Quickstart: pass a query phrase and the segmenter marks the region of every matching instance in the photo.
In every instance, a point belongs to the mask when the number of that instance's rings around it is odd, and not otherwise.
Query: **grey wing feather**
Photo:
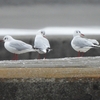
[[[82,38],[78,39],[77,38],[74,42],[75,45],[81,47],[79,48],[88,47],[86,46],[91,47],[93,46],[91,42],[86,39]]]
[[[32,46],[28,44],[23,42],[24,41],[15,40],[11,42],[10,41],[10,46],[20,51],[23,50],[32,48]]]

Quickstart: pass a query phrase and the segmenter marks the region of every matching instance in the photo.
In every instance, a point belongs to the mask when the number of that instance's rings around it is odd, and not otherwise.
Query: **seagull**
[[[50,44],[47,38],[45,38],[45,31],[39,30],[35,37],[34,44],[34,49],[39,53],[38,58],[39,60],[40,58],[40,54],[44,54],[44,55],[52,50],[50,47]],[[45,58],[45,57],[44,56],[44,58]]]
[[[94,39],[88,39],[83,37],[86,35],[83,34],[78,30],[74,32],[72,42],[71,40],[71,45],[74,50],[78,52],[78,55],[79,57],[83,55],[80,54],[80,52],[84,53],[91,49],[92,48],[96,47],[100,47],[99,44],[99,42],[98,41]]]
[[[31,45],[24,42],[20,40],[17,40],[10,36],[11,35],[6,35],[5,37],[4,35],[3,42],[4,40],[4,45],[5,49],[6,49],[10,52],[14,54],[14,56],[13,60],[18,60],[18,54],[23,54],[24,53],[31,52],[35,51]]]

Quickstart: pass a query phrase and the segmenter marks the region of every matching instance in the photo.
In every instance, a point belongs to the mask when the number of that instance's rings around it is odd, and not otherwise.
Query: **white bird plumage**
[[[75,31],[73,35],[73,38],[71,42],[71,45],[74,50],[78,52],[83,52],[84,53],[91,49],[92,48],[96,47],[100,47],[99,44],[99,42],[98,41],[94,39],[89,39],[81,37],[85,34],[83,34],[79,31]]]
[[[50,44],[47,38],[45,38],[45,31],[40,31],[42,30],[38,31],[38,32],[35,37],[34,44],[34,49],[40,54],[45,54],[51,51],[50,46]]]
[[[5,43],[4,42],[4,47],[10,52],[16,54],[20,54],[24,53],[31,52],[35,51],[32,46],[32,45],[26,43],[20,40],[17,40],[12,37],[8,35],[7,35],[5,36],[4,36],[3,40]],[[16,60],[18,59],[16,58],[15,58]]]

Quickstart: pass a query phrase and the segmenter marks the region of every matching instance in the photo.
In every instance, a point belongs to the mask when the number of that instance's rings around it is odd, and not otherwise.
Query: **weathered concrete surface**
[[[0,68],[100,68],[100,56],[96,56],[94,57],[67,57],[63,58],[47,59],[39,59],[23,60],[4,60],[0,61]]]
[[[91,78],[94,77],[92,78],[96,77],[96,78],[100,77],[100,68],[0,68],[0,78],[64,78],[68,77],[71,78],[75,78],[79,77],[77,78],[82,78],[86,77],[89,78],[87,77]]]
[[[6,60],[4,61],[0,61],[0,100],[100,100],[100,61],[100,57],[83,57],[77,58],[70,58],[54,59],[50,59],[36,60],[38,59],[32,60],[23,60],[15,61],[9,60],[11,61]]]
[[[97,78],[91,78],[77,79],[73,81],[73,79],[66,78],[64,79],[57,79],[51,78],[53,79],[37,78],[39,79],[35,78],[37,79],[8,79],[10,80],[5,79],[1,79],[0,82],[0,99],[3,100],[100,100],[100,78],[96,79]]]

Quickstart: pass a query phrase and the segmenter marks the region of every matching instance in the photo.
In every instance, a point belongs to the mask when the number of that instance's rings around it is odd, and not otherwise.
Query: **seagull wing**
[[[10,42],[10,46],[14,48],[19,51],[28,49],[32,49],[32,46],[31,45],[19,40],[14,40]]]
[[[92,42],[87,40],[88,39],[82,38],[76,38],[76,40],[75,38],[73,42],[74,44],[75,45],[81,48],[87,47],[91,47],[94,46]]]
[[[50,46],[49,42],[45,37],[41,36],[36,36],[34,43],[34,48],[45,49],[50,48]]]

